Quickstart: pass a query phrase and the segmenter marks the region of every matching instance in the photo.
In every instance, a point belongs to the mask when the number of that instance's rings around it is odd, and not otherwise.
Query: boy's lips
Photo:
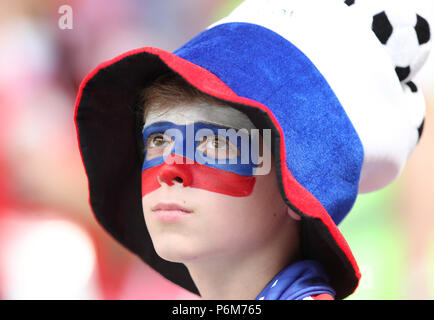
[[[153,212],[160,211],[170,212],[168,211],[178,212],[186,214],[192,213],[194,211],[181,205],[177,203],[172,202],[170,203],[166,203],[160,202],[151,208],[151,209]]]
[[[190,215],[192,212],[192,210],[181,205],[176,203],[158,203],[158,204],[152,207],[151,209],[157,219],[161,221],[168,222],[172,222],[176,221],[181,218]]]
[[[184,218],[191,215],[193,211],[176,203],[164,203],[160,202],[151,208],[152,212],[154,213],[154,217],[159,220],[165,222],[174,222]]]

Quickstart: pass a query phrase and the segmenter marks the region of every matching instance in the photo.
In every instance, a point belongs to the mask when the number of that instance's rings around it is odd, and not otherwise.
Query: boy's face
[[[278,235],[290,232],[294,222],[287,213],[287,207],[281,197],[276,180],[276,174],[270,150],[260,137],[259,148],[253,148],[246,161],[239,163],[242,151],[240,139],[226,139],[216,133],[218,129],[231,128],[238,129],[245,128],[250,133],[254,127],[246,115],[230,107],[214,106],[197,102],[189,105],[175,106],[162,114],[151,109],[147,117],[143,133],[146,151],[142,175],[142,202],[145,221],[156,251],[162,258],[170,261],[186,263],[213,259],[246,256],[265,246],[269,246]],[[221,163],[209,161],[213,159],[237,159],[238,163]],[[268,167],[268,171],[257,176],[258,167]],[[197,135],[198,129],[209,129],[208,135]],[[194,128],[190,136],[186,133],[193,122]],[[190,154],[186,149],[191,139]],[[258,166],[259,157],[265,162]],[[177,205],[181,207],[175,210],[170,205]],[[247,140],[250,136],[244,135]]]

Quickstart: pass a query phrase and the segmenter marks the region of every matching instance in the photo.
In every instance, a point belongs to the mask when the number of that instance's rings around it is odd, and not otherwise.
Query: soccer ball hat
[[[118,241],[169,280],[194,293],[199,293],[184,264],[162,260],[155,251],[144,221],[141,200],[141,172],[143,160],[137,142],[141,137],[141,128],[135,108],[139,91],[163,73],[172,70],[201,92],[216,98],[245,113],[258,128],[271,128],[273,135],[273,151],[279,189],[282,197],[289,207],[301,217],[301,248],[303,257],[321,262],[328,274],[337,299],[345,298],[355,290],[360,278],[359,268],[349,247],[337,226],[352,208],[358,194],[379,190],[397,179],[420,138],[425,118],[424,97],[412,78],[427,57],[430,43],[430,31],[426,19],[394,1],[386,11],[388,2],[376,1],[376,6],[365,7],[353,1],[321,0],[246,0],[229,15],[206,29],[173,53],[153,47],[145,47],[130,51],[101,64],[87,75],[80,86],[74,115],[82,158],[88,178],[91,207],[100,224]],[[379,8],[379,2],[386,6]]]

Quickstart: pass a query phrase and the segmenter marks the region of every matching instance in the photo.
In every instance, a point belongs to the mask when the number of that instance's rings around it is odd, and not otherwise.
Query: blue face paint
[[[185,157],[186,163],[199,163],[213,168],[227,171],[241,175],[248,176],[253,176],[258,165],[259,153],[259,139],[249,133],[247,129],[236,129],[203,122],[196,122],[185,125],[180,125],[167,121],[153,123],[143,129],[143,139],[145,147],[145,154],[142,172],[147,169],[162,164],[169,154],[174,154]],[[214,146],[217,141],[218,149]],[[154,144],[155,139],[159,144]]]

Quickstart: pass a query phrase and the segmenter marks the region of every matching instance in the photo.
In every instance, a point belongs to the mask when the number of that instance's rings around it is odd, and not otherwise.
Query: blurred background
[[[128,50],[144,46],[153,46],[173,51],[239,4],[241,0],[95,0],[91,1],[77,0],[62,1],[56,0],[2,0],[0,4],[0,293],[0,299],[194,299],[198,297],[167,281],[112,239],[97,223],[89,207],[87,182],[78,148],[73,117],[75,99],[79,85],[85,75],[100,63]],[[434,299],[434,58],[432,53],[426,67],[417,77],[427,99],[427,118],[421,140],[400,178],[386,188],[371,194],[360,195],[352,211],[340,226],[361,268],[362,280],[358,289],[349,299]],[[72,29],[62,28],[58,22],[66,12],[61,9],[64,4],[72,8]],[[434,6],[430,5],[429,15],[434,16]]]

